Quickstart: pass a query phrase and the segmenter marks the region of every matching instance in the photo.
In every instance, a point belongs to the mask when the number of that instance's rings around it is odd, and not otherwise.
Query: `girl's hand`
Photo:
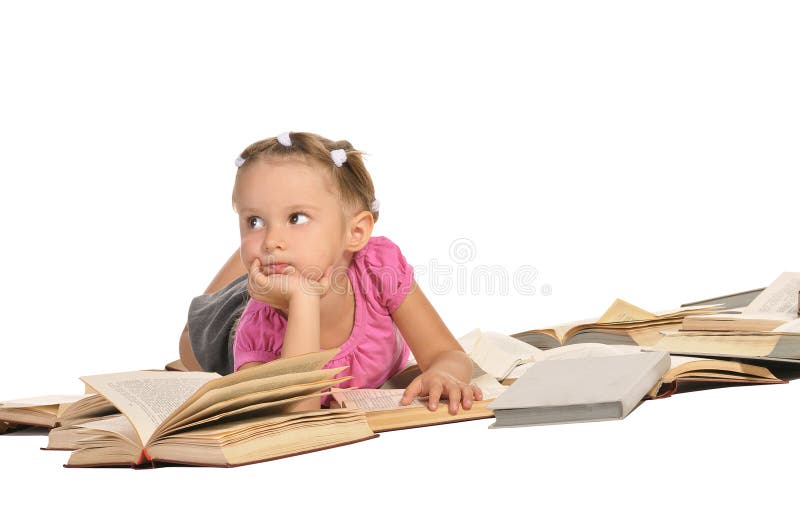
[[[440,398],[446,396],[449,400],[449,414],[457,414],[460,403],[465,410],[471,409],[473,401],[482,399],[482,392],[478,386],[464,382],[457,378],[447,371],[431,368],[414,379],[406,389],[400,402],[401,405],[409,405],[416,396],[428,396],[428,410],[435,411],[439,405]]]
[[[322,297],[330,290],[330,279],[333,266],[328,267],[322,278],[318,282],[300,274],[293,266],[289,266],[279,273],[264,273],[259,259],[255,258],[250,266],[248,281],[248,292],[253,299],[264,302],[277,309],[287,312],[291,301],[298,296]]]

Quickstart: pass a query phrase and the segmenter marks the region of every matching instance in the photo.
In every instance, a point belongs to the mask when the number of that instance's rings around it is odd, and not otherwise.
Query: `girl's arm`
[[[314,296],[308,297],[301,297],[292,300],[289,306],[286,329],[282,349],[282,357],[288,357],[320,351],[320,322],[319,297]],[[240,366],[240,370],[262,364],[264,362],[250,362]]]
[[[414,355],[422,371],[421,375],[411,382],[404,394],[400,404],[409,404],[415,396],[427,393],[429,397],[429,409],[436,410],[441,396],[449,397],[449,412],[456,414],[460,403],[466,409],[470,409],[474,400],[480,400],[482,395],[479,389],[470,385],[472,370],[472,363],[414,280],[408,294],[392,316],[399,329]]]
[[[204,294],[209,294],[215,292],[229,283],[247,272],[242,263],[239,249],[237,249],[226,262],[218,272],[204,292]],[[189,370],[196,371],[202,371],[202,369],[197,361],[191,346],[188,333],[188,322],[182,332],[179,341],[179,348],[180,358],[183,363]]]
[[[282,357],[290,357],[320,351],[320,298],[328,290],[330,273],[330,268],[319,285],[307,280],[302,284],[299,278],[294,274],[294,282],[288,299],[284,307],[288,308],[286,329],[283,342]],[[318,396],[294,403],[288,411],[299,411],[320,409],[320,401]],[[240,366],[239,371],[262,363],[261,362],[251,362]],[[250,276],[257,275],[257,268],[250,272]],[[268,294],[271,290],[263,293]],[[254,297],[258,295],[251,293]]]

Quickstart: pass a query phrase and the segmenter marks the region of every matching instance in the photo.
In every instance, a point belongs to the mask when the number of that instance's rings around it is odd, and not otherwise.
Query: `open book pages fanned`
[[[140,466],[149,464],[168,463],[228,467],[269,460],[365,440],[375,436],[362,412],[345,409],[325,409],[303,410],[310,399],[316,402],[332,387],[349,379],[334,377],[342,368],[321,369],[335,355],[336,349],[323,352],[284,358],[222,377],[215,374],[199,372],[134,372],[84,377],[84,381],[117,408],[122,414],[71,425],[62,435],[66,443],[77,448],[70,456],[67,466]]]
[[[684,318],[696,314],[708,314],[712,309],[717,309],[719,305],[709,305],[697,307],[687,307],[656,313],[651,313],[618,298],[600,318],[543,329],[535,329],[514,334],[513,337],[544,350],[564,345],[579,343],[595,343],[619,345],[634,345],[651,346],[660,338],[660,332],[666,330],[678,331]]]

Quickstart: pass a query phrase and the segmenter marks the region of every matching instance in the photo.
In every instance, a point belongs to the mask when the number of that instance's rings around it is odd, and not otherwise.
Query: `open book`
[[[544,350],[564,345],[579,343],[595,343],[621,345],[652,345],[660,339],[659,331],[679,329],[684,318],[690,315],[707,313],[716,306],[687,307],[655,314],[642,309],[622,300],[617,299],[600,318],[580,321],[545,329],[538,329],[521,332],[511,336]]]
[[[223,377],[206,372],[134,372],[83,377],[84,382],[115,405],[122,414],[80,424],[76,428],[78,449],[71,454],[67,466],[140,465],[159,462],[211,466],[236,466],[298,454],[364,440],[375,436],[362,413],[348,409],[294,411],[298,403],[308,399],[321,397],[327,389],[348,378],[333,378],[342,368],[320,369],[335,355],[336,349],[323,352],[284,358]]]
[[[71,404],[58,414],[55,425],[48,433],[48,445],[43,450],[77,450],[78,446],[77,427],[85,422],[98,420],[107,416],[118,415],[120,411],[107,399],[101,395],[94,393],[85,396],[81,399]]]
[[[482,388],[483,400],[474,402],[469,411],[460,407],[456,414],[449,414],[447,400],[443,398],[435,411],[429,410],[426,401],[416,398],[408,405],[403,406],[399,404],[406,386],[421,372],[417,364],[406,368],[387,382],[381,389],[333,389],[332,394],[336,405],[365,412],[367,420],[373,431],[378,432],[434,425],[492,417],[493,413],[486,408],[490,402],[504,392],[507,387],[500,384],[495,378],[476,367],[471,382]]]
[[[797,318],[798,314],[798,290],[800,290],[800,272],[784,272],[775,281],[757,295],[747,306],[719,313],[685,317],[680,330],[693,331],[723,331],[764,332],[771,331]]]
[[[680,391],[687,391],[742,384],[776,384],[788,382],[775,376],[771,370],[765,367],[734,360],[727,360],[675,355],[671,355],[671,366],[662,378],[658,386],[651,390],[650,396],[654,398],[664,398]]]
[[[0,402],[0,421],[17,426],[21,425],[51,428],[57,426],[86,420],[115,410],[107,401],[94,395],[49,395]]]

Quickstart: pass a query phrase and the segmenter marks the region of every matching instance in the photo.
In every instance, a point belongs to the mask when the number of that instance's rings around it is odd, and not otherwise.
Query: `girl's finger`
[[[483,395],[482,391],[479,386],[475,384],[471,384],[470,386],[473,392],[473,398],[475,401],[479,401],[483,399]]]
[[[449,413],[453,415],[457,413],[458,411],[462,396],[462,392],[461,387],[458,383],[450,382],[447,386],[447,392],[449,407]]]
[[[320,279],[315,283],[318,285],[322,295],[326,294],[330,288],[331,280],[331,276],[333,269],[333,265],[330,265],[325,271]]]
[[[249,276],[248,278],[249,288],[257,292],[262,291],[266,288],[268,281],[267,277],[260,271],[261,265],[259,258],[255,258],[250,265]]]
[[[250,276],[250,281],[254,286],[257,290],[262,290],[266,288],[269,282],[268,277],[262,273],[259,269],[254,270],[256,271],[251,271]]]
[[[472,408],[474,394],[472,385],[462,385],[461,390],[461,403],[464,409],[468,410]]]
[[[401,405],[406,405],[410,404],[415,397],[421,394],[423,389],[423,385],[420,377],[417,377],[411,382],[404,392],[400,402]]]
[[[330,265],[327,269],[323,275],[322,280],[323,280],[327,283],[329,283],[333,270],[333,265]]]
[[[434,411],[438,408],[443,389],[443,387],[440,381],[434,381],[429,387],[429,391],[428,406],[429,410]]]

